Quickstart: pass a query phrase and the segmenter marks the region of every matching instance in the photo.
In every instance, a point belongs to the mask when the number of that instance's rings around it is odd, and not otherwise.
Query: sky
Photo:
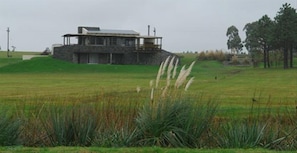
[[[163,37],[162,44],[163,49],[172,52],[219,50],[227,51],[227,39],[226,32],[228,28],[233,25],[238,28],[241,39],[245,40],[244,26],[248,23],[256,21],[266,14],[273,19],[284,3],[288,3],[295,8],[297,7],[297,0],[0,0],[0,45],[2,50],[7,50],[7,28],[9,27],[9,43],[10,51],[14,45],[17,51],[44,51],[47,47],[51,48],[53,44],[62,44],[63,40],[62,35],[68,33],[77,33],[77,26],[92,26],[99,27],[103,29],[134,30],[138,32],[142,35],[147,35],[148,31],[148,24],[151,28],[151,35],[154,27],[156,28],[156,35]]]

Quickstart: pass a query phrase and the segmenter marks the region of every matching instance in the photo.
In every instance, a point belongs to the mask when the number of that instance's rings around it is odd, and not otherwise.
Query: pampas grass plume
[[[171,73],[173,68],[174,67],[173,62],[175,58],[176,57],[173,57],[170,62],[168,66],[167,73],[167,83],[166,87],[169,87],[170,85],[170,83],[171,79],[170,81],[171,77]]]
[[[153,103],[154,99],[154,87],[153,89],[152,87],[151,92],[150,98],[152,103]]]
[[[149,84],[151,89],[152,87],[153,89],[153,86],[154,80],[150,80]]]
[[[137,93],[138,93],[142,90],[141,89],[138,85],[136,88]]]
[[[189,68],[185,70],[184,66],[183,68],[182,68],[178,77],[175,84],[175,87],[178,88],[186,81],[186,79],[189,75],[190,74],[193,67],[195,63],[195,61],[193,61],[189,67]]]
[[[176,76],[177,67],[179,60],[180,59],[176,59],[176,61],[173,72],[172,77],[173,80]]]
[[[192,83],[194,81],[194,77],[190,78],[190,79],[187,83],[185,87],[185,91],[187,91],[189,87]]]
[[[156,79],[156,83],[155,87],[158,88],[159,81],[161,76],[164,64],[164,62],[162,62],[159,68],[158,73]]]
[[[166,68],[167,68],[170,57],[171,56],[168,56],[165,61],[163,66],[161,75],[164,75]]]
[[[185,64],[181,69],[179,74],[177,78],[175,83],[175,87],[178,88],[179,86],[180,81],[182,76],[184,76],[185,71],[186,72],[185,68]]]

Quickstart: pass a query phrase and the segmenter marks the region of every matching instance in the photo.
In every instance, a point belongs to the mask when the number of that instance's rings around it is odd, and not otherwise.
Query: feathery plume
[[[181,69],[175,83],[175,85],[176,89],[179,85],[178,85],[180,81],[179,81],[184,74],[186,70],[185,69],[185,64]]]
[[[163,89],[162,93],[161,97],[162,95],[162,98],[165,98],[167,91],[168,87],[167,86]]]
[[[176,57],[173,57],[170,62],[168,66],[167,73],[167,83],[166,87],[169,87],[170,85],[170,83],[171,79],[170,81],[171,77],[171,73],[173,68],[173,62],[175,58]]]
[[[175,83],[176,88],[179,88],[184,82],[189,75],[195,63],[195,61],[193,61],[189,67],[189,68],[185,70],[184,69],[182,73],[182,70],[179,75],[177,80],[176,81],[176,85]]]
[[[174,79],[176,75],[177,67],[179,60],[180,59],[176,59],[176,61],[173,72],[172,79]]]
[[[151,92],[150,98],[152,103],[153,103],[154,99],[154,87],[153,89],[152,87]]]
[[[161,75],[163,69],[164,63],[165,62],[162,62],[159,68],[158,73],[156,79],[156,84],[155,86],[157,89]]]
[[[163,67],[161,76],[162,74],[163,76],[168,65],[169,60],[171,56],[168,56],[165,61]]]
[[[139,93],[141,89],[138,85],[136,88],[137,93]]]
[[[151,89],[152,87],[153,89],[153,86],[154,80],[150,80],[149,84]]]
[[[189,81],[187,83],[184,90],[187,91],[189,87],[192,83],[194,81],[194,77],[191,77]]]

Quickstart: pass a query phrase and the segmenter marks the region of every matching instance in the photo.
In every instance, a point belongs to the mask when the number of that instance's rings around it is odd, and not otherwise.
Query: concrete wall
[[[23,55],[22,58],[22,60],[29,60],[35,57],[48,57],[48,55]]]

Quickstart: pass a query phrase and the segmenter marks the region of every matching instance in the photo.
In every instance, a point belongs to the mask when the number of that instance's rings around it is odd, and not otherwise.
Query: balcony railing
[[[136,47],[137,52],[138,51],[157,51],[161,50],[161,45],[149,44],[143,44]]]

